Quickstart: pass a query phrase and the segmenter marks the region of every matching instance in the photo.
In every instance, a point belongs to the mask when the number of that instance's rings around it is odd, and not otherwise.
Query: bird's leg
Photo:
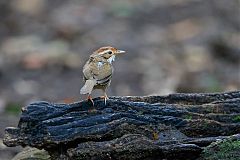
[[[91,101],[91,102],[94,107],[94,102],[91,96],[91,94],[88,94],[88,95],[87,99]]]
[[[109,99],[106,92],[106,89],[103,89],[104,96],[100,97],[103,98],[104,98],[104,103],[106,107],[106,103],[107,99]]]
[[[106,92],[104,92],[104,102],[106,107],[106,103],[107,99],[109,99]]]

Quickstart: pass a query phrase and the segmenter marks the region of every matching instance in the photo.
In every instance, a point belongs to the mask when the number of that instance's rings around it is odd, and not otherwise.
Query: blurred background
[[[1,19],[0,28],[0,160],[9,159],[22,149],[18,148],[6,148],[2,143],[4,128],[8,126],[16,126],[18,121],[21,107],[33,101],[40,100],[45,100],[53,102],[67,102],[78,101],[86,97],[79,95],[79,90],[83,84],[82,77],[82,68],[91,53],[102,46],[110,45],[119,49],[127,51],[127,54],[117,57],[115,64],[115,73],[110,87],[108,91],[109,96],[145,95],[156,94],[162,95],[177,92],[211,92],[228,91],[240,89],[240,9],[239,0],[129,0],[114,0],[110,1],[104,0],[71,0],[67,1],[61,0],[0,0],[0,15]],[[98,96],[102,92],[95,92],[94,96]]]

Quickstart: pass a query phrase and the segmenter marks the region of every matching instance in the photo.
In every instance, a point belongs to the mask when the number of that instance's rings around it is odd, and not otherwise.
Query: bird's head
[[[102,47],[95,51],[94,54],[97,56],[99,56],[105,59],[110,63],[111,63],[115,60],[115,56],[119,55],[120,54],[125,53],[125,51],[116,49],[116,48],[109,46],[105,47]]]

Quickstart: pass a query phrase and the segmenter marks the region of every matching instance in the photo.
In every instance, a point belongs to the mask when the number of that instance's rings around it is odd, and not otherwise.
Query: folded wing
[[[80,90],[80,94],[90,94],[92,91],[94,86],[96,85],[97,81],[94,79],[89,79],[91,80],[86,80],[85,84],[84,85]]]

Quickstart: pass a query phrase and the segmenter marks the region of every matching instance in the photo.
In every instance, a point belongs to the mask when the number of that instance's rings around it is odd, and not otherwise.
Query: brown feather
[[[94,87],[97,82],[96,80],[92,79],[88,80],[86,80],[85,85],[81,88],[80,93],[81,94],[91,94],[92,91]]]

